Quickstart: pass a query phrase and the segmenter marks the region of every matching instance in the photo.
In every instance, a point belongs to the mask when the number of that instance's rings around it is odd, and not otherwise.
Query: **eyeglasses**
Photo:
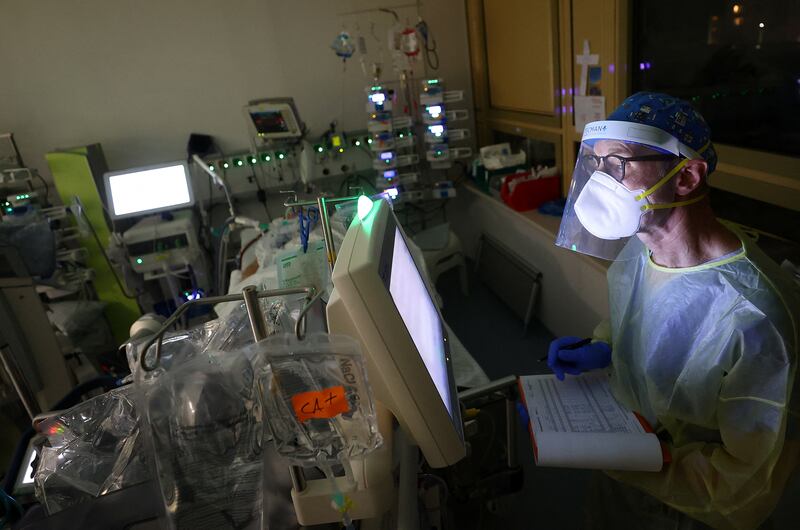
[[[666,154],[658,155],[650,155],[630,157],[626,157],[618,155],[608,155],[602,156],[588,154],[580,156],[580,161],[584,169],[591,174],[595,171],[603,164],[605,171],[617,181],[622,182],[625,176],[625,167],[628,162],[641,161],[667,161],[675,158],[675,155]]]

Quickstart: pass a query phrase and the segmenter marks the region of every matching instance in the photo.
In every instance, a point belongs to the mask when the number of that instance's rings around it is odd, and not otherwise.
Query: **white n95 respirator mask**
[[[587,231],[596,237],[606,240],[614,240],[631,236],[638,232],[641,222],[641,218],[647,210],[647,198],[636,199],[642,193],[629,190],[609,175],[601,171],[595,171],[581,192],[574,204],[574,212],[580,222]]]

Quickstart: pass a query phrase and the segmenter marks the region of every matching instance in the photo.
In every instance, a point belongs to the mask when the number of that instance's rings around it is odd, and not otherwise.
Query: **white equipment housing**
[[[146,279],[152,279],[161,276],[165,268],[172,271],[176,269],[185,270],[191,265],[197,264],[202,255],[201,249],[197,236],[198,230],[189,212],[170,221],[166,221],[156,216],[143,219],[122,234],[122,239],[127,249],[131,266],[135,272],[144,274]]]
[[[362,461],[351,461],[356,485],[354,490],[345,479],[338,479],[340,488],[353,500],[354,511],[350,514],[354,519],[377,517],[390,508],[395,499],[392,473],[393,415],[408,438],[418,445],[429,464],[434,467],[450,466],[466,455],[461,414],[445,329],[437,308],[408,248],[405,236],[387,201],[377,200],[367,214],[354,220],[339,250],[332,277],[333,289],[327,308],[330,333],[350,335],[360,341],[367,363],[369,380],[375,396],[380,429],[386,445]],[[332,492],[326,481],[319,481],[300,492],[291,491],[300,524],[314,524],[339,520],[339,514],[331,508],[329,500]]]

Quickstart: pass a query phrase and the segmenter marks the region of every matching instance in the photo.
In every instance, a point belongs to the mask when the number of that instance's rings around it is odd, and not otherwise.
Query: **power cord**
[[[2,488],[0,488],[0,501],[2,501],[4,511],[4,515],[2,519],[0,519],[0,528],[3,528],[8,525],[13,521],[20,518],[24,515],[24,511],[17,501],[12,497]],[[12,510],[17,513],[17,517],[12,517]]]
[[[427,65],[433,70],[438,70],[440,63],[438,54],[436,41],[431,35],[427,24],[424,20],[420,19],[415,28],[422,38],[423,42],[423,48]]]
[[[44,187],[44,202],[46,207],[50,207],[49,192],[49,186],[47,182],[41,175],[38,171],[35,171],[36,176],[40,179]]]

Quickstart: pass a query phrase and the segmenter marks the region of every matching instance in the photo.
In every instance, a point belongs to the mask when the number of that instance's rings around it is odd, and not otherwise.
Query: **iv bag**
[[[331,46],[337,56],[345,60],[349,58],[354,54],[355,47],[348,32],[343,31],[337,35],[337,36],[332,43]]]
[[[299,465],[315,465],[336,464],[342,460],[362,458],[382,445],[372,392],[367,379],[365,363],[358,342],[348,337],[318,333],[308,336],[301,342],[292,335],[279,335],[258,343],[252,348],[263,360],[263,370],[259,378],[264,398],[266,421],[272,433],[278,454]]]

